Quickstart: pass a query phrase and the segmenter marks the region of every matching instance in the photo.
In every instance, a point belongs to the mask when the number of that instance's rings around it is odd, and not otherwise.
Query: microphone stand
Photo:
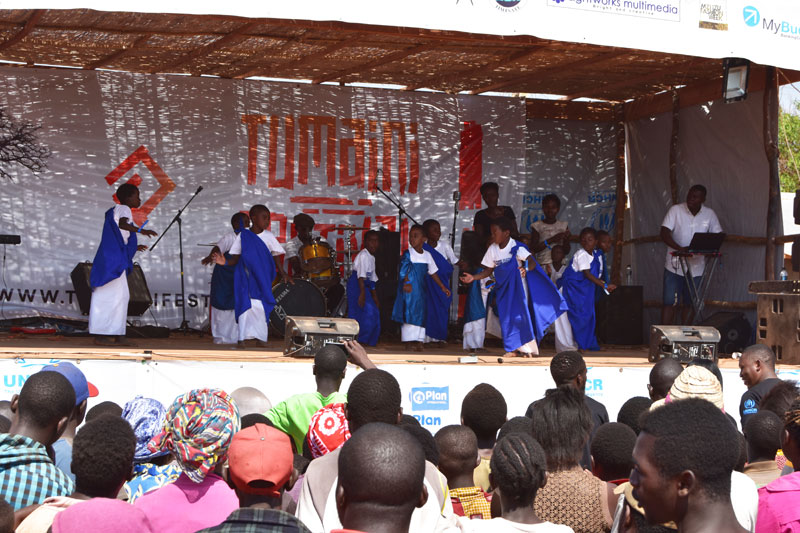
[[[190,332],[197,333],[203,333],[189,327],[189,323],[186,319],[186,313],[185,309],[186,305],[184,273],[184,262],[182,242],[182,222],[181,215],[188,206],[203,189],[200,185],[195,192],[178,212],[161,234],[153,245],[148,249],[152,251],[167,233],[173,224],[177,222],[179,237],[179,254],[180,270],[181,292],[181,305],[182,321],[179,328],[173,331],[181,332],[185,335]]]
[[[453,193],[454,207],[454,211],[452,231],[451,230],[450,239],[451,249],[455,249],[456,230],[457,218],[459,211],[460,191],[456,191]]]
[[[402,218],[404,215],[408,218],[415,224],[419,224],[405,209],[401,202],[397,199],[393,198],[388,194],[380,188],[375,189],[381,193],[384,197],[398,209],[398,221],[399,225],[398,227],[398,231],[402,231]]]

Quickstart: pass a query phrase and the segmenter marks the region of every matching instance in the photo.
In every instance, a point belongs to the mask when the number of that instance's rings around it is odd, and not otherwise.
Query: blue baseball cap
[[[64,376],[72,385],[75,392],[76,400],[76,406],[88,398],[98,396],[99,392],[97,388],[92,384],[88,382],[84,374],[73,364],[69,362],[61,361],[63,362],[56,363],[42,367],[41,372],[50,371],[57,372]]]

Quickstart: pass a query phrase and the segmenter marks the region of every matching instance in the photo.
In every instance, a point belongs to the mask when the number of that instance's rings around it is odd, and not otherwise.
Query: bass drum
[[[311,282],[299,279],[295,279],[293,284],[282,282],[273,287],[273,295],[277,303],[269,316],[269,322],[273,329],[283,337],[285,331],[285,316],[306,316],[321,317],[326,315],[326,300],[321,290]]]

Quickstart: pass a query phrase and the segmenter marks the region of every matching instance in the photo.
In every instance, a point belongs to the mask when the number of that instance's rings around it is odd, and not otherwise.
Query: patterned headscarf
[[[134,457],[134,463],[143,463],[158,457],[168,454],[170,450],[162,450],[155,453],[151,452],[148,447],[149,441],[162,430],[166,414],[166,409],[161,403],[154,399],[137,396],[132,400],[126,403],[121,416],[129,422],[133,429],[136,437],[136,445]]]
[[[314,414],[311,419],[307,439],[312,456],[315,459],[341,447],[351,436],[344,410],[344,403],[336,403],[323,407]]]
[[[237,406],[226,392],[216,389],[195,389],[177,398],[169,408],[162,432],[152,438],[148,446],[151,451],[169,450],[173,453],[184,472],[193,482],[200,483],[219,461],[224,460],[233,435],[240,429],[240,419]]]

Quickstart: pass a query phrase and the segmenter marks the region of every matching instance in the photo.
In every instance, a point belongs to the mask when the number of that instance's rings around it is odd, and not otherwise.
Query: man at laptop
[[[721,233],[722,229],[717,216],[713,210],[703,205],[706,199],[707,189],[702,185],[696,184],[689,189],[685,203],[674,205],[669,209],[661,225],[660,236],[668,247],[664,272],[661,323],[666,325],[673,324],[676,307],[682,308],[681,321],[682,325],[690,323],[691,302],[688,283],[684,276],[678,257],[674,256],[673,252],[686,253],[695,233]],[[706,257],[700,253],[687,258],[695,287],[699,287],[705,267]]]

